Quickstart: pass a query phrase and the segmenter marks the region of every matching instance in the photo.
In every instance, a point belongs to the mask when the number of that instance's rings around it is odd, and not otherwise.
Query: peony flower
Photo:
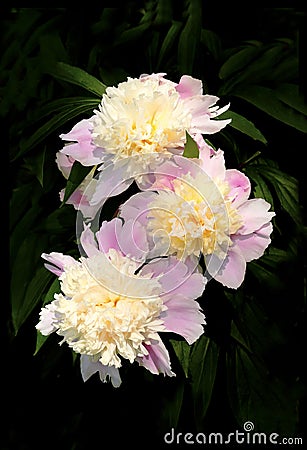
[[[116,195],[122,192],[135,180],[141,188],[147,180],[146,174],[154,172],[166,157],[183,154],[187,132],[194,137],[197,133],[210,134],[218,132],[228,124],[230,120],[215,120],[215,118],[228,109],[229,105],[219,108],[216,104],[219,98],[215,96],[203,94],[202,82],[187,75],[182,76],[178,84],[164,78],[165,74],[143,75],[139,78],[131,78],[115,87],[108,87],[98,108],[88,120],[81,120],[69,133],[59,136],[64,140],[72,142],[59,151],[73,158],[84,165],[98,165],[99,175],[95,191],[90,201],[91,205],[98,207],[103,199]]]
[[[65,342],[75,352],[80,355],[81,372],[84,382],[97,371],[102,381],[110,379],[115,388],[121,384],[119,370],[125,360],[131,363],[136,362],[154,374],[175,375],[172,369],[169,355],[159,333],[172,332],[181,335],[190,344],[196,341],[204,331],[205,319],[199,304],[194,300],[202,295],[206,282],[203,276],[190,261],[183,263],[172,257],[145,263],[148,250],[146,235],[141,225],[115,218],[109,222],[104,221],[99,231],[94,234],[87,225],[79,238],[85,255],[76,260],[70,256],[55,252],[41,255],[47,262],[46,267],[58,276],[61,284],[61,292],[56,294],[53,301],[41,309],[40,320],[36,327],[44,336],[54,332],[62,337],[61,344]]]
[[[146,228],[150,256],[172,255],[184,261],[187,257],[198,258],[203,254],[207,272],[213,277],[227,287],[238,288],[243,281],[246,270],[246,263],[262,256],[269,244],[272,225],[271,221],[275,213],[269,212],[270,204],[261,198],[250,199],[251,186],[248,178],[238,170],[225,168],[224,154],[221,150],[215,151],[208,145],[201,136],[195,136],[200,150],[199,159],[189,159],[178,156],[161,166],[155,175],[150,190],[136,194],[126,201],[120,208],[119,215],[125,219],[139,222]]]

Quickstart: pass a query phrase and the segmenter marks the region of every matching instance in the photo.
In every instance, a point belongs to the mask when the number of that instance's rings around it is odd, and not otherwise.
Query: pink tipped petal
[[[252,233],[260,228],[264,225],[271,221],[271,219],[275,216],[275,212],[268,212],[271,206],[268,202],[261,198],[254,198],[256,199],[251,199],[240,205],[238,209],[238,212],[241,216],[243,220],[243,224],[236,234],[240,234],[244,235]]]
[[[110,164],[106,167],[102,169],[98,178],[95,191],[92,196],[90,200],[90,204],[94,206],[96,204],[100,203],[104,199],[118,195],[123,192],[131,185],[133,181],[133,176],[128,175],[129,157],[117,164]]]
[[[199,148],[199,150],[202,155],[202,159],[207,161],[211,156],[215,154],[215,150],[207,143],[202,135],[203,134],[198,133],[193,136],[193,137]]]
[[[65,178],[68,179],[70,172],[74,162],[74,160],[73,158],[62,153],[61,152],[57,152],[56,155],[56,163],[58,167],[58,168],[62,173]]]
[[[96,146],[92,144],[91,125],[89,120],[84,119],[75,125],[70,132],[65,134],[61,134],[60,137],[63,140],[76,143],[71,143],[65,146],[60,152],[64,154],[68,155],[72,157],[83,165],[88,166],[99,164],[102,162],[101,156],[95,156],[94,151],[96,150]]]
[[[166,331],[173,332],[180,335],[185,338],[188,343],[191,344],[197,340],[202,335],[204,331],[203,325],[206,324],[205,317],[201,310],[200,305],[195,301],[180,294],[173,295],[165,303],[168,309],[164,318],[164,324],[166,328]]]
[[[173,287],[170,291],[166,291],[167,295],[173,297],[180,295],[188,299],[195,299],[199,298],[202,294],[205,288],[206,284],[206,278],[200,273],[193,273],[189,276],[188,276],[183,280],[177,280],[177,286]]]
[[[39,322],[36,326],[36,328],[41,334],[45,336],[49,335],[58,329],[57,323],[56,312],[56,306],[52,302],[43,308],[42,308],[39,315],[40,315],[40,320]]]
[[[220,131],[228,125],[231,121],[231,119],[219,120],[213,120],[207,115],[203,115],[205,116],[198,116],[192,119],[191,126],[191,132],[194,133],[212,134],[216,133]]]
[[[141,271],[142,275],[146,275],[151,274],[153,278],[158,278],[161,285],[164,293],[172,292],[178,285],[178,281],[182,284],[185,280],[191,276],[187,266],[181,261],[174,257],[169,257],[167,258],[161,258],[151,261],[143,267]]]
[[[118,218],[115,218],[110,221],[103,221],[99,230],[96,234],[96,236],[100,252],[107,253],[111,248],[116,250],[121,251],[119,243],[119,237],[122,232],[122,220]]]
[[[221,283],[225,286],[230,288],[237,289],[242,283],[244,279],[246,270],[246,263],[245,259],[238,246],[234,244],[234,246],[230,248],[226,257],[224,261],[218,263],[216,258],[211,255],[205,257],[206,266],[209,272],[215,280]]]
[[[147,220],[148,205],[156,198],[157,194],[154,192],[141,192],[136,194],[132,196],[124,203],[120,206],[119,211],[119,215],[126,221],[133,219],[141,223],[139,224],[146,225],[148,218]]]
[[[203,116],[201,115],[206,114],[211,115],[210,111],[210,107],[211,107],[216,104],[216,103],[219,99],[219,97],[211,95],[197,95],[199,96],[194,96],[185,100],[185,105],[190,111],[193,116],[194,117],[199,116]]]
[[[230,191],[228,196],[233,199],[232,202],[233,206],[237,208],[249,198],[251,190],[251,186],[249,178],[241,172],[235,169],[227,169],[226,172],[225,179],[229,185]]]
[[[239,247],[242,254],[247,262],[260,258],[264,253],[264,252],[271,242],[270,235],[272,233],[273,229],[272,223],[268,223],[255,232],[251,234],[247,235],[238,235],[233,238],[234,243]]]
[[[88,257],[94,256],[100,253],[98,249],[97,243],[96,243],[94,235],[90,228],[90,225],[85,225],[84,223],[84,229],[80,237],[80,242],[83,249]]]
[[[56,252],[52,252],[49,254],[44,253],[40,256],[47,261],[52,264],[45,264],[45,267],[53,273],[54,273],[58,276],[59,276],[63,273],[64,269],[64,267],[68,267],[71,265],[77,265],[78,263],[73,257]]]
[[[213,113],[213,108],[212,108],[211,112],[212,110],[212,117],[216,117],[220,115],[228,110],[230,106],[230,103],[228,103],[228,104],[221,108],[215,107],[215,111]],[[230,124],[231,120],[231,119],[228,119]]]
[[[137,221],[130,220],[124,222],[120,236],[120,248],[123,254],[137,260],[145,260],[147,256],[148,252],[148,247],[147,234],[145,228]]]
[[[201,159],[201,166],[205,173],[214,180],[224,180],[226,171],[225,166],[224,152],[220,150],[218,150],[209,158],[207,158],[204,160]],[[202,154],[200,151],[200,158],[202,158]]]
[[[80,367],[82,378],[85,383],[91,376],[97,372],[99,372],[99,377],[102,382],[107,382],[109,378],[112,384],[116,388],[120,386],[121,380],[118,369],[112,366],[106,366],[100,363],[99,361],[95,362],[92,361],[90,356],[86,355],[81,355],[80,360]]]
[[[63,140],[67,141],[71,141],[90,142],[91,138],[91,125],[89,120],[84,119],[79,122],[72,128],[70,132],[61,134],[60,137]]]
[[[202,83],[202,81],[200,80],[187,75],[183,75],[180,80],[177,86],[176,85],[176,90],[180,95],[181,98],[184,99],[188,97],[196,96],[197,95],[201,95],[203,90]]]
[[[170,257],[166,258],[161,258],[149,262],[143,267],[140,273],[145,276],[151,274],[152,278],[157,278],[162,287],[165,302],[168,301],[169,297],[174,297],[180,295],[190,299],[194,299],[200,297],[205,289],[206,281],[205,277],[198,271],[198,259],[194,258],[190,258],[187,263],[181,261],[174,257]]]
[[[150,345],[146,344],[144,345],[148,352],[148,355],[136,359],[140,365],[144,367],[152,373],[155,374],[162,374],[170,376],[177,376],[172,372],[169,354],[166,348],[161,339],[156,339],[158,340]]]

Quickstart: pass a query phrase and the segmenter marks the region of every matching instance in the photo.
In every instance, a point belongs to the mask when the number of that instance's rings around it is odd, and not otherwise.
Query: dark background
[[[306,354],[305,241],[305,164],[302,158],[306,150],[305,133],[235,96],[231,90],[219,95],[225,85],[218,73],[222,65],[247,40],[256,40],[267,46],[279,38],[286,39],[284,51],[297,58],[297,69],[284,75],[286,82],[297,84],[302,97],[306,98],[306,68],[305,64],[306,14],[299,8],[257,8],[250,2],[239,8],[214,2],[155,1],[147,3],[130,2],[103,15],[107,7],[90,5],[83,8],[1,8],[2,54],[1,118],[7,143],[2,152],[9,155],[9,176],[7,182],[11,203],[15,189],[28,189],[20,201],[19,215],[12,215],[11,241],[13,246],[9,257],[15,290],[11,286],[5,298],[3,331],[6,344],[2,362],[3,383],[2,408],[4,417],[1,450],[63,449],[80,450],[109,448],[126,445],[135,448],[163,448],[163,435],[175,423],[176,430],[184,432],[231,432],[242,427],[242,421],[280,415],[276,421],[268,419],[268,430],[287,436],[303,436],[306,420],[306,371],[303,363]],[[57,336],[51,336],[35,356],[36,340],[35,327],[43,298],[38,299],[16,333],[11,316],[11,307],[8,299],[16,289],[16,282],[24,290],[31,281],[31,266],[40,267],[40,251],[67,251],[73,248],[74,210],[70,207],[63,208],[58,223],[52,214],[59,209],[58,191],[64,187],[64,181],[53,163],[60,144],[58,135],[71,127],[77,119],[69,119],[35,145],[28,146],[29,152],[19,156],[20,142],[31,138],[38,126],[43,106],[54,100],[81,94],[77,87],[56,81],[47,73],[46,66],[52,66],[57,61],[63,61],[86,70],[106,84],[115,84],[129,76],[137,77],[142,73],[167,72],[168,78],[177,81],[184,72],[201,79],[208,93],[220,96],[222,102],[231,102],[231,109],[256,124],[268,141],[266,146],[235,129],[216,138],[215,143],[224,149],[227,167],[242,168],[244,162],[260,149],[264,160],[274,161],[281,174],[299,181],[299,197],[292,201],[298,203],[298,219],[293,221],[291,206],[285,207],[279,192],[272,190],[277,214],[272,245],[284,252],[284,259],[271,261],[266,279],[257,265],[247,272],[244,287],[235,293],[223,289],[215,283],[209,284],[201,303],[206,313],[208,325],[205,333],[220,349],[217,372],[207,412],[202,419],[195,417],[195,398],[192,385],[186,379],[172,346],[168,343],[176,379],[153,376],[137,366],[124,366],[121,372],[123,383],[119,390],[102,383],[94,376],[84,384],[81,378],[78,364],[67,347],[59,347]],[[264,377],[271,376],[272,384],[257,379],[249,386],[240,371],[235,388],[231,383],[227,362],[233,350],[230,334],[231,322],[238,315],[246,326],[246,336],[261,360]],[[198,45],[191,61],[182,55],[186,52],[180,32],[157,70],[159,50],[172,21],[187,23],[198,7],[202,28],[218,35],[221,48],[219,58],[211,45]],[[253,402],[248,418],[231,396],[241,388],[240,400],[244,397],[246,389],[252,391],[256,383],[264,399]],[[17,277],[14,262],[24,238],[33,234],[37,240],[25,255]],[[251,81],[275,89],[278,80],[269,78],[270,66],[260,70]],[[43,187],[37,182],[35,165],[44,146],[45,151]],[[271,386],[285,408],[270,410],[265,397],[271,395]],[[147,29],[134,31],[141,22],[144,10],[155,11]],[[184,39],[191,53],[195,42],[193,26]],[[29,210],[36,206],[37,215],[22,223],[21,231],[17,226]],[[257,313],[246,316],[246,305],[251,305]],[[246,378],[253,378],[251,369]],[[22,278],[22,271],[30,273]]]

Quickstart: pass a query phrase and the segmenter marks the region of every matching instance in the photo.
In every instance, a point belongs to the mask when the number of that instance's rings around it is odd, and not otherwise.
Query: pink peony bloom
[[[174,257],[159,259],[146,263],[148,247],[145,230],[141,225],[115,218],[109,222],[103,222],[101,228],[94,234],[87,225],[81,234],[80,241],[85,256],[77,259],[56,252],[41,255],[49,263],[45,266],[58,276],[61,284],[61,292],[55,295],[51,303],[41,309],[39,323],[35,326],[44,336],[54,332],[62,337],[62,341],[80,355],[81,372],[84,382],[97,371],[102,381],[110,380],[115,388],[122,384],[119,372],[123,360],[127,360],[131,363],[136,362],[154,374],[175,375],[172,370],[169,354],[161,338],[161,332],[171,332],[179,334],[190,344],[196,341],[204,331],[205,318],[196,299],[202,295],[207,280],[198,272],[191,261],[181,262]]]
[[[223,150],[214,151],[201,136],[195,136],[200,152],[199,159],[192,159],[176,156],[170,161],[161,166],[153,178],[151,186],[147,186],[148,191],[141,192],[128,199],[120,208],[119,215],[125,219],[139,221],[146,229],[150,256],[172,255],[184,261],[188,257],[197,259],[203,254],[208,274],[227,287],[238,288],[244,280],[247,262],[261,257],[271,241],[270,236],[273,229],[271,221],[275,214],[269,211],[271,205],[262,198],[250,198],[251,188],[249,179],[240,171],[233,169],[226,169]]]
[[[141,189],[148,181],[148,174],[153,173],[166,158],[183,153],[186,140],[186,130],[192,137],[198,133],[207,134],[217,133],[232,120],[214,120],[222,113],[228,109],[229,105],[219,108],[216,104],[220,98],[211,95],[203,94],[202,82],[187,75],[182,76],[178,84],[164,78],[165,74],[143,75],[139,78],[131,78],[115,87],[108,87],[97,110],[95,110],[93,116],[76,124],[69,133],[59,136],[70,143],[59,151],[86,166],[98,165],[100,173],[89,204],[98,208],[102,200],[121,193],[135,180]]]

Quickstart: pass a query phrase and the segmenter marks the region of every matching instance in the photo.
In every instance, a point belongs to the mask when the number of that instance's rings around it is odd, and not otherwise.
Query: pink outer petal
[[[191,133],[195,133],[212,134],[216,133],[220,131],[228,125],[231,121],[231,119],[219,120],[215,120],[211,119],[208,115],[203,115],[205,116],[197,116],[192,119],[191,124],[191,130],[190,128]]]
[[[148,205],[157,197],[157,193],[149,191],[150,192],[141,192],[136,194],[132,196],[124,203],[120,206],[119,210],[119,214],[125,221],[132,220],[130,219],[137,220],[141,224],[146,226],[148,219],[147,220]]]
[[[57,323],[56,312],[57,308],[53,301],[41,309],[40,314],[40,319],[39,323],[35,327],[41,334],[45,336],[49,335],[58,329]]]
[[[208,159],[213,155],[215,154],[215,150],[208,144],[200,133],[198,133],[193,136],[193,137],[199,148],[200,153],[202,156],[202,158],[204,161]]]
[[[148,350],[148,355],[141,357],[137,358],[137,360],[141,366],[143,366],[153,374],[157,374],[161,373],[165,375],[172,376],[177,376],[172,372],[169,354],[166,348],[161,339],[158,340],[150,345],[146,344],[143,346]]]
[[[216,104],[216,103],[219,99],[219,97],[211,95],[197,95],[199,96],[195,96],[185,99],[184,104],[185,102],[185,107],[190,110],[191,113],[194,118],[203,116],[205,114],[209,116],[211,116],[211,112],[210,112],[209,108]]]
[[[131,185],[134,180],[132,176],[128,175],[129,158],[126,159],[117,164],[110,164],[105,167],[103,167],[98,178],[95,191],[90,200],[90,205],[94,206],[94,205],[98,204],[105,199],[118,195],[123,192]]]
[[[197,95],[202,95],[203,89],[201,80],[193,78],[193,77],[187,75],[183,75],[180,80],[177,86],[176,87],[176,91],[179,93],[181,98],[183,99]]]
[[[147,239],[147,235],[146,230],[140,222],[132,220],[125,221],[122,227],[122,230],[119,237],[119,246],[123,254],[126,255],[135,260],[145,260],[147,256],[149,248]]]
[[[81,355],[80,360],[80,367],[82,378],[85,383],[91,376],[97,372],[99,372],[100,381],[104,382],[108,381],[108,377],[115,388],[119,387],[121,383],[121,379],[119,374],[119,370],[113,366],[106,366],[102,364],[98,361],[94,363],[91,359],[89,355]]]
[[[228,197],[233,198],[232,203],[235,208],[237,208],[249,198],[251,191],[251,186],[249,178],[241,172],[235,169],[226,169],[225,180],[229,184],[230,190]]]
[[[210,95],[199,95],[197,96],[189,97],[184,100],[186,110],[189,110],[192,116],[190,132],[193,134],[201,133],[202,134],[212,134],[219,131],[232,121],[231,119],[221,120],[212,120],[230,107],[227,105],[222,108],[214,107],[214,106],[219,99],[218,97]]]
[[[92,144],[91,125],[89,120],[84,119],[75,125],[70,132],[65,134],[61,134],[60,137],[63,140],[76,143],[71,143],[65,146],[60,152],[64,154],[68,155],[72,157],[83,165],[88,166],[99,164],[103,161],[101,155],[97,156],[94,155],[94,151],[98,148]]]
[[[68,156],[60,152],[57,152],[56,155],[56,163],[58,167],[58,168],[62,173],[65,178],[68,179],[70,172],[74,162],[74,159],[70,156]]]
[[[153,278],[157,278],[162,287],[162,293],[165,302],[169,300],[170,297],[174,297],[180,295],[188,299],[194,299],[200,297],[205,289],[206,281],[205,277],[200,273],[198,271],[198,260],[194,260],[190,259],[188,263],[186,264],[175,257],[170,257],[166,258],[161,258],[151,261],[143,267],[140,273],[143,275],[151,274]]]
[[[268,202],[261,198],[256,198],[248,200],[239,206],[237,210],[241,216],[243,220],[243,224],[239,230],[238,230],[237,234],[244,235],[250,234],[259,229],[264,225],[271,221],[271,219],[275,216],[275,212],[268,212],[271,206]]]
[[[95,240],[94,233],[90,230],[90,225],[85,225],[84,223],[84,229],[82,233],[81,232],[80,241],[81,245],[85,252],[88,257],[94,256],[100,253],[98,249],[98,246]]]
[[[227,255],[224,261],[220,262],[214,261],[215,256],[206,256],[205,259],[206,265],[208,272],[212,275],[214,279],[221,283],[225,286],[230,288],[237,289],[242,283],[244,279],[246,270],[246,262],[244,257],[238,245],[233,245],[229,250]]]
[[[122,220],[118,218],[115,218],[110,221],[103,221],[99,230],[96,234],[96,237],[98,242],[99,252],[107,253],[111,248],[117,250],[115,251],[120,251],[119,241],[119,237],[122,231],[122,224],[123,224]]]
[[[270,236],[273,230],[272,223],[268,223],[255,232],[251,234],[247,235],[238,235],[233,237],[233,241],[239,248],[246,261],[249,262],[255,259],[259,258],[263,255],[265,250],[269,245],[271,241]]]
[[[202,168],[208,176],[210,176],[213,181],[216,180],[224,180],[226,171],[225,165],[224,152],[220,150],[217,150],[211,157],[206,159],[205,161],[201,159],[202,163],[201,166]],[[200,158],[202,158],[202,156],[201,151],[200,154]]]
[[[40,256],[47,261],[52,264],[45,264],[45,267],[50,271],[56,275],[59,276],[64,272],[64,268],[69,266],[72,265],[77,265],[78,263],[73,257],[56,252],[52,252],[49,254],[44,253]]]
[[[90,131],[91,129],[91,125],[89,120],[84,119],[79,122],[72,128],[70,132],[61,134],[60,137],[63,140],[67,141],[71,141],[90,142],[91,140],[91,135]]]
[[[200,306],[197,302],[178,293],[169,297],[168,300],[164,302],[168,309],[165,313],[164,321],[165,331],[173,332],[184,337],[190,345],[194,342],[203,334],[204,330],[203,325],[206,324],[205,317],[201,310]]]
[[[115,218],[110,221],[104,221],[96,235],[100,252],[107,253],[111,248],[122,253],[124,255],[129,257],[134,260],[141,261],[146,259],[148,252],[148,247],[146,231],[142,225],[138,222],[133,221],[132,219],[124,222],[119,218]]]

